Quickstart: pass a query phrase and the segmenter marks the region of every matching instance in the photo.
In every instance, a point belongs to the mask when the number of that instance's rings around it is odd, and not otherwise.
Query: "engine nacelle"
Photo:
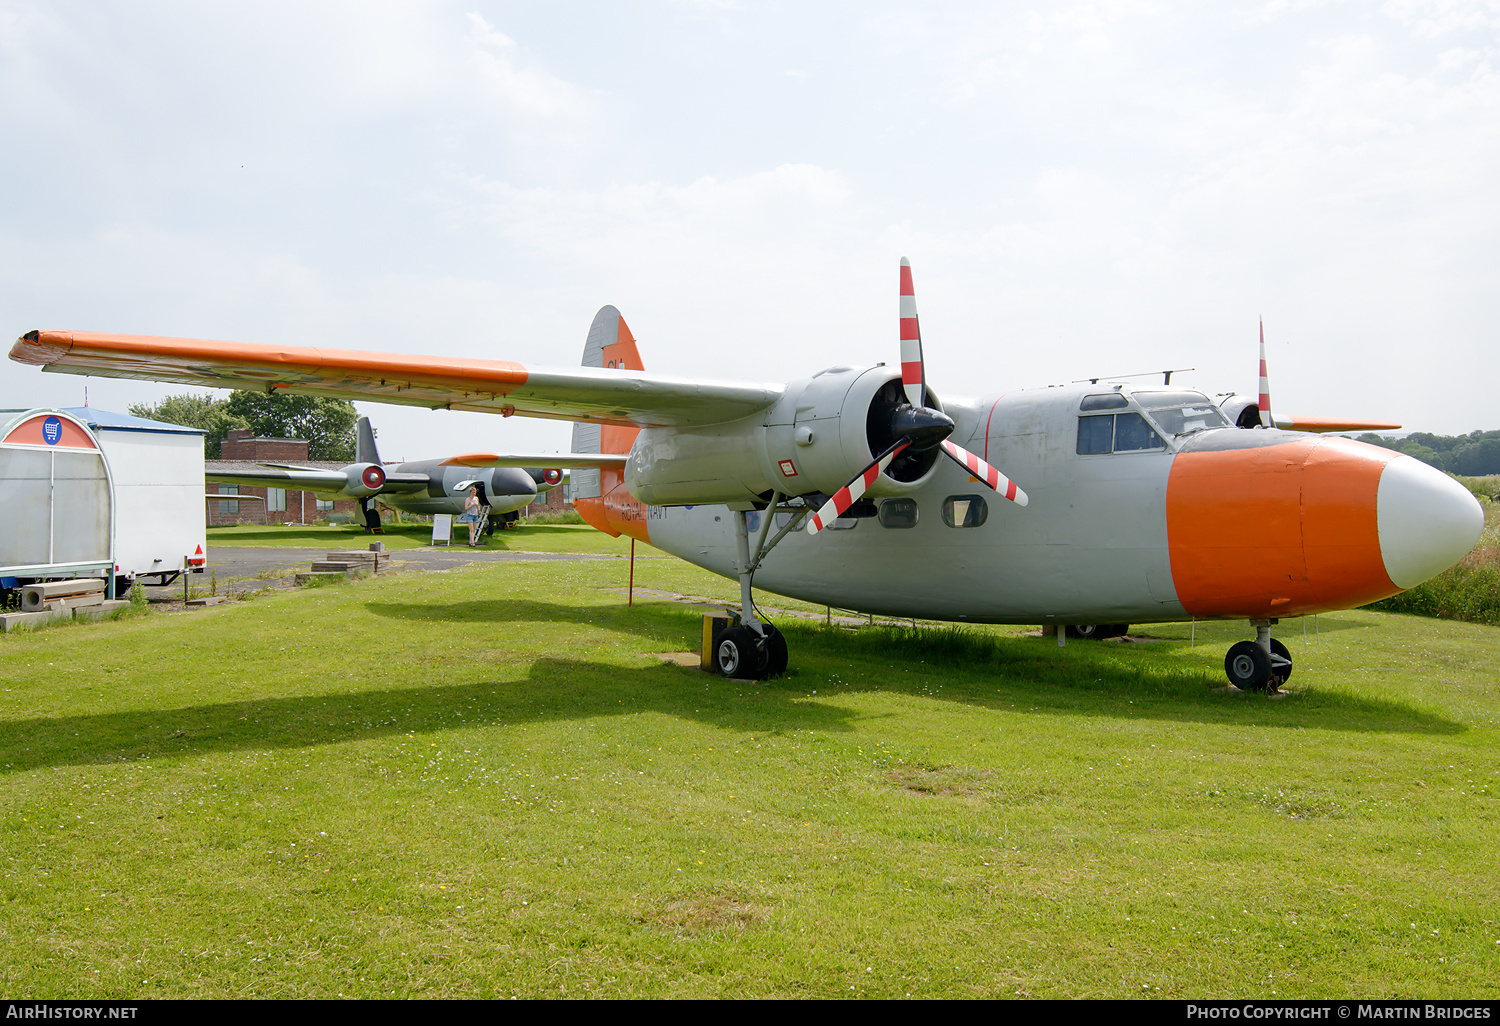
[[[772,409],[750,418],[686,431],[670,427],[647,428],[638,435],[625,470],[625,485],[636,499],[651,506],[765,501],[773,490],[784,495],[829,495],[846,485],[895,439],[890,430],[891,413],[905,401],[899,369],[880,365],[863,369],[836,367],[790,384]],[[941,455],[936,447],[922,453],[907,452],[893,461],[866,493],[872,496],[904,495],[924,483]],[[941,404],[928,392],[926,405],[941,411]]]
[[[1261,425],[1258,397],[1231,394],[1219,402],[1220,410],[1231,423],[1240,428],[1253,428]]]
[[[376,464],[365,463],[349,465],[343,468],[347,482],[341,490],[341,496],[352,498],[366,498],[379,492],[385,483],[385,474],[382,468]]]

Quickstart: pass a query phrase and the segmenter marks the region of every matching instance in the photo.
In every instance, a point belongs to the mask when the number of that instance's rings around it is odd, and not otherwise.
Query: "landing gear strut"
[[[1225,671],[1231,683],[1241,690],[1250,691],[1277,690],[1291,677],[1293,666],[1289,651],[1283,643],[1270,637],[1270,628],[1277,620],[1255,620],[1250,623],[1257,629],[1256,641],[1241,641],[1230,647],[1225,659]]]
[[[801,524],[812,508],[805,505],[789,508],[792,515],[786,524],[767,542],[769,530],[775,518],[781,495],[773,493],[772,500],[761,513],[762,519],[752,558],[748,522],[749,509],[731,511],[735,524],[737,552],[736,568],[741,588],[740,623],[724,631],[719,637],[715,652],[716,663],[723,677],[746,679],[763,679],[779,676],[787,668],[788,652],[784,637],[773,625],[763,622],[756,616],[752,595],[753,574],[767,554],[789,533]]]

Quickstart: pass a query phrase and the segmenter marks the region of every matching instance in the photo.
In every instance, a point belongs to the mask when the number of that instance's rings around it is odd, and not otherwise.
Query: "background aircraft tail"
[[[367,417],[358,417],[356,424],[356,448],[355,463],[381,464],[374,438],[374,432]]]

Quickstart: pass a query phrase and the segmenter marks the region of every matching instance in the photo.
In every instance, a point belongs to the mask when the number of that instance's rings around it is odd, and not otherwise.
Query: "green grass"
[[[1224,689],[1221,658],[1243,624],[1159,625],[1145,644],[1054,642],[1014,630],[846,630],[786,619],[793,676],[764,686],[741,685],[656,661],[653,654],[696,647],[697,614],[674,603],[624,600],[625,566],[614,562],[483,564],[440,574],[392,575],[217,607],[0,639],[0,990],[29,997],[837,997],[844,996],[1233,997],[1496,997],[1500,990],[1500,878],[1495,875],[1500,632],[1487,627],[1359,610],[1282,627],[1297,663],[1290,696],[1274,700]],[[736,586],[672,560],[639,564],[638,585],[729,598]]]
[[[271,526],[247,525],[209,528],[207,534],[208,546],[363,549],[372,541],[383,541],[387,549],[394,551],[430,547],[431,524],[386,524],[384,534],[377,536],[367,534],[362,526]],[[587,526],[570,524],[529,524],[510,530],[497,530],[482,543],[483,548],[499,551],[570,552],[629,555],[629,538],[612,538]],[[466,527],[454,524],[454,541],[460,545],[467,540]],[[657,551],[641,545],[641,554]]]

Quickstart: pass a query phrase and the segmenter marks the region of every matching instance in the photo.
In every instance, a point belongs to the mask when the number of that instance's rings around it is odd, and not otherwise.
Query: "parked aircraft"
[[[207,481],[245,486],[286,488],[308,491],[324,499],[357,498],[369,531],[380,531],[381,521],[376,502],[404,511],[423,514],[463,514],[469,488],[474,486],[491,522],[512,523],[522,508],[535,501],[537,495],[561,483],[565,475],[561,468],[535,466],[549,457],[540,455],[528,458],[529,470],[511,463],[478,472],[449,460],[426,460],[387,465],[381,462],[368,418],[360,416],[356,423],[356,461],[342,468],[328,469],[291,464],[261,463],[255,469],[215,470],[204,475]]]
[[[1291,656],[1270,631],[1280,619],[1354,607],[1411,587],[1460,560],[1484,526],[1478,501],[1451,478],[1411,458],[1356,441],[1273,427],[1268,398],[1252,419],[1191,389],[1101,381],[942,400],[926,384],[910,269],[902,260],[900,366],[833,367],[783,385],[708,382],[645,374],[633,336],[616,308],[606,305],[592,321],[581,368],[525,367],[517,363],[58,331],[30,331],[13,346],[11,358],[52,371],[131,377],[213,387],[257,387],[382,402],[575,420],[570,464],[576,507],[595,528],[639,539],[741,583],[740,622],[718,639],[718,666],[726,676],[772,677],[786,667],[783,635],[756,615],[752,587],[823,604],[882,614],[976,623],[1037,623],[1114,634],[1129,624],[1203,618],[1248,620],[1257,636],[1228,650],[1225,673],[1242,689],[1276,687],[1292,673]],[[514,456],[449,460],[467,466],[513,465]],[[1324,430],[1361,429],[1370,424],[1294,421]]]

